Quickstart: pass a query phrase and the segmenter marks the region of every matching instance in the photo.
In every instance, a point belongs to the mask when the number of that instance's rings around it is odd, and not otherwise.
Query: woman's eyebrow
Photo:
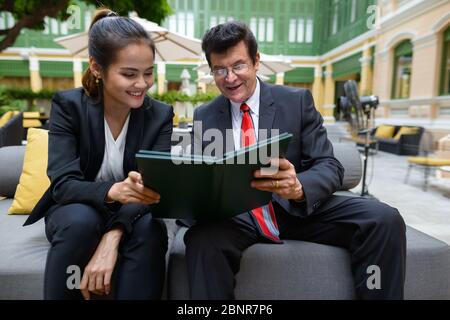
[[[121,67],[120,70],[133,71],[139,71],[139,69],[130,67]],[[146,71],[149,70],[153,70],[154,68],[154,66],[152,66],[148,68],[147,67]]]

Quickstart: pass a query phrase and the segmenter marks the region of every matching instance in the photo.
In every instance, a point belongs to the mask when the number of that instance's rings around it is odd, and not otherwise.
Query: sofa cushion
[[[236,276],[236,284],[235,293],[237,299],[351,299],[355,297],[352,275],[350,265],[350,255],[346,250],[336,247],[301,241],[289,240],[282,245],[264,244],[260,243],[250,247],[244,252],[240,270]],[[450,299],[450,246],[408,226],[407,231],[407,256],[405,294],[405,299]],[[183,238],[186,228],[182,228],[176,236],[171,254],[169,269],[168,289],[170,299],[188,299],[188,285],[185,255],[185,248]],[[259,272],[253,272],[256,268]]]
[[[43,299],[43,286],[44,270],[47,252],[49,245],[44,232],[44,223],[43,219],[31,226],[21,227],[27,217],[25,216],[15,216],[7,215],[7,211],[13,201],[10,199],[0,200],[0,289],[0,300],[7,299]]]
[[[333,149],[335,157],[338,159],[345,169],[344,174],[343,184],[339,190],[348,190],[353,188],[357,186],[361,180],[362,174],[362,164],[360,155],[358,150],[353,144],[345,143],[333,143]]]
[[[8,209],[12,203],[12,199],[0,200],[0,292],[0,300],[19,299],[43,299],[44,274],[47,252],[50,246],[45,236],[45,225],[43,219],[32,225],[24,227],[22,226],[28,216],[20,215],[7,215]],[[168,247],[167,260],[171,250],[172,244],[179,226],[176,225],[174,220],[165,219],[168,235]],[[164,288],[163,298],[167,298],[166,288]]]
[[[30,214],[36,204],[50,185],[50,181],[47,175],[48,149],[48,134],[47,130],[31,128],[28,130],[27,141],[23,169],[16,191],[12,205],[8,212],[11,214]]]
[[[412,134],[416,134],[419,132],[419,128],[415,127],[401,127],[393,138],[397,140],[400,139],[401,135]]]
[[[14,197],[17,185],[22,171],[25,148],[24,146],[9,146],[0,148],[0,175],[1,179],[0,188],[0,196],[2,196],[10,198]]]
[[[394,134],[395,130],[395,126],[385,125],[381,125],[376,129],[375,133],[375,137],[378,138],[392,138]]]

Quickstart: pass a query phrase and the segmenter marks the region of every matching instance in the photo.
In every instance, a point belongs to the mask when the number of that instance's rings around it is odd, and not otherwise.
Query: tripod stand
[[[365,129],[364,129],[359,132],[360,134],[364,134],[365,140],[364,144],[363,163],[363,170],[362,185],[361,196],[370,198],[374,197],[369,193],[367,183],[366,185],[367,169],[368,159],[370,152],[370,134],[369,125],[372,109],[371,107],[364,109],[365,121]]]

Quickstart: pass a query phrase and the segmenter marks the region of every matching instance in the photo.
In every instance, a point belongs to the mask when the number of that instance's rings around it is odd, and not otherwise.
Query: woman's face
[[[115,60],[107,69],[106,72],[102,72],[103,89],[104,103],[110,107],[124,108],[139,108],[143,103],[144,98],[147,92],[153,84],[154,80],[153,75],[153,68],[154,58],[151,48],[144,42],[130,44],[123,49],[119,51]]]

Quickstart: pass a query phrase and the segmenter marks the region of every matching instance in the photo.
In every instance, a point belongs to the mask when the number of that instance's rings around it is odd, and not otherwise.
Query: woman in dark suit
[[[53,99],[50,119],[48,169],[51,185],[33,211],[26,224],[31,224],[45,216],[47,238],[51,244],[48,254],[45,274],[44,299],[89,299],[91,294],[109,294],[111,290],[111,279],[114,271],[114,296],[119,299],[160,299],[163,287],[165,271],[165,254],[167,250],[167,233],[163,224],[153,219],[147,206],[159,202],[160,196],[144,186],[135,161],[135,153],[141,149],[169,151],[172,129],[173,108],[150,98],[145,94],[153,84],[153,68],[155,52],[155,45],[142,26],[131,19],[119,16],[107,9],[102,9],[96,14],[89,31],[89,67],[83,78],[83,87],[57,93]],[[69,279],[78,267],[82,275],[79,286]]]

